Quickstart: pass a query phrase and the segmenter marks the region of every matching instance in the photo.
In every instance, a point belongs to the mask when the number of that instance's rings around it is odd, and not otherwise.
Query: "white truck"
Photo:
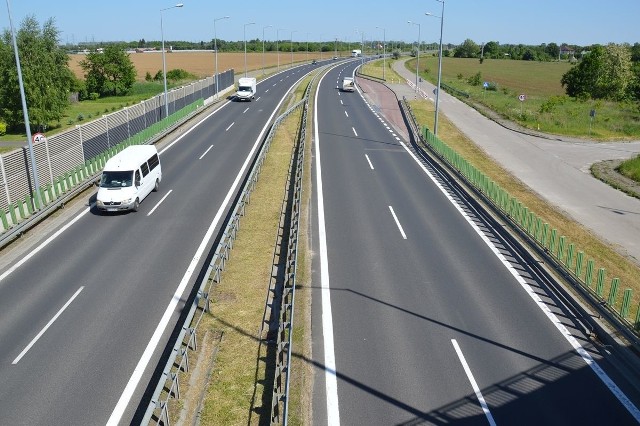
[[[255,98],[256,88],[256,78],[252,77],[241,77],[238,82],[238,89],[236,95],[236,99],[240,101],[246,100],[250,101]]]
[[[348,91],[352,92],[355,91],[355,87],[354,78],[352,77],[344,77],[342,83],[342,91]]]
[[[359,49],[354,49],[353,51],[352,49],[351,56],[354,57],[360,57],[361,55],[361,50]]]

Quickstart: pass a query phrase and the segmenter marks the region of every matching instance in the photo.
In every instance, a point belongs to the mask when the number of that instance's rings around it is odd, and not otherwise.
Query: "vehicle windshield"
[[[250,91],[252,90],[250,86],[239,86],[239,91]]]
[[[132,186],[132,181],[133,171],[103,171],[101,179],[100,187],[105,188],[115,188],[128,187]]]

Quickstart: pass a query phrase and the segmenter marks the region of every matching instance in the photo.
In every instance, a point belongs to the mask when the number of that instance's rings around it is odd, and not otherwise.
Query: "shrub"
[[[468,84],[472,85],[473,86],[479,86],[482,82],[482,77],[481,72],[477,72],[476,74],[471,77],[467,80]]]
[[[77,120],[78,121],[83,121],[84,119],[84,115],[80,113],[79,115],[78,113]]]
[[[5,135],[6,133],[7,127],[6,123],[0,121],[0,136]]]
[[[95,92],[92,92],[88,94],[88,98],[91,100],[95,100],[99,99],[100,96],[99,93]]]
[[[163,74],[162,70],[158,70],[154,77],[153,78],[154,81],[162,81],[163,79]]]
[[[154,79],[153,78],[150,73],[151,72],[147,71],[145,77],[145,81],[150,82]]]

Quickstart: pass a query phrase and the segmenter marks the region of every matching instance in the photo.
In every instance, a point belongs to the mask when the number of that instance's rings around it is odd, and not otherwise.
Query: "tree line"
[[[32,130],[44,130],[50,123],[59,122],[70,104],[70,93],[78,93],[80,100],[129,94],[136,80],[136,71],[126,51],[135,48],[161,47],[159,42],[148,42],[143,39],[128,43],[100,43],[101,50],[90,52],[80,64],[84,73],[84,79],[78,79],[69,68],[70,46],[60,45],[60,33],[53,19],[46,20],[41,27],[33,16],[25,18],[17,32],[16,37],[21,62],[22,76]],[[617,101],[640,101],[640,44],[621,44],[595,45],[586,47],[559,45],[552,43],[537,46],[515,45],[504,45],[491,41],[481,46],[467,38],[460,46],[446,45],[442,55],[464,58],[498,59],[551,61],[563,57],[574,60],[575,66],[563,75],[561,83],[569,96],[581,99],[605,99]],[[0,37],[0,135],[8,128],[17,130],[24,127],[18,76],[10,30],[4,30]],[[361,43],[347,43],[336,40],[324,42],[264,42],[265,51],[283,51],[342,51],[361,48]],[[211,42],[164,42],[176,49],[211,49],[215,43]],[[218,39],[216,43],[220,52],[244,51],[244,43]],[[412,49],[412,43],[388,41],[386,51],[405,52]],[[247,51],[262,52],[262,40],[254,39],[247,42]],[[380,41],[365,41],[365,52],[381,52]],[[438,44],[421,44],[420,49],[437,50]]]

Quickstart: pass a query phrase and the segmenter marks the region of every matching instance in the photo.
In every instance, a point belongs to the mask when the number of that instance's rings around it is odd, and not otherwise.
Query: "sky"
[[[257,39],[274,40],[315,41],[340,41],[354,43],[364,40],[399,40],[409,42],[419,41],[429,43],[439,41],[442,3],[436,0],[353,0],[348,2],[335,0],[262,1],[256,0],[223,1],[209,0],[182,0],[185,6],[175,9],[173,1],[127,0],[113,0],[94,2],[35,0],[6,0],[0,3],[0,29],[9,29],[7,6],[8,2],[14,27],[18,28],[26,16],[34,16],[41,24],[50,18],[54,18],[63,43],[152,40],[161,40],[161,15],[165,41],[176,40],[210,42],[214,37],[214,19],[218,39],[242,41],[246,30],[246,40]],[[479,44],[494,41],[504,44],[536,45],[553,42],[580,45],[640,42],[640,0],[618,0],[606,2],[601,0],[445,0],[444,12],[443,43],[460,44],[468,38]],[[420,25],[407,24],[408,20]]]

